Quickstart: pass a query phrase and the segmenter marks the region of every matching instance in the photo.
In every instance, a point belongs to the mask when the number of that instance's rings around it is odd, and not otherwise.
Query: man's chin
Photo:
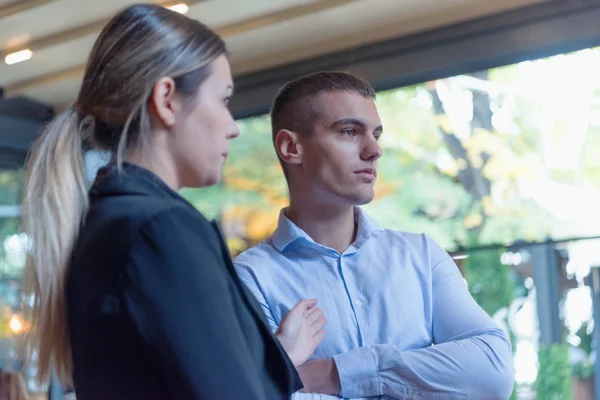
[[[374,199],[374,193],[358,193],[353,196],[352,195],[351,203],[356,206],[366,205],[367,204],[371,203]]]
[[[325,191],[320,194],[318,198],[325,204],[328,204],[342,206],[359,206],[367,204],[373,201],[374,197],[374,190],[367,190],[364,188],[344,188],[347,190],[335,190]]]

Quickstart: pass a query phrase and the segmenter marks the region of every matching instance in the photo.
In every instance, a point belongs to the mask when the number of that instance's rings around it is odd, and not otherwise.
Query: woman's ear
[[[295,164],[297,165],[302,163],[302,145],[300,142],[298,133],[285,129],[277,131],[274,142],[276,150],[280,158],[285,162],[289,164]]]
[[[150,100],[150,107],[153,119],[165,128],[170,128],[176,123],[176,114],[181,108],[179,96],[176,96],[176,86],[174,80],[168,77],[162,77],[156,83],[153,88]]]

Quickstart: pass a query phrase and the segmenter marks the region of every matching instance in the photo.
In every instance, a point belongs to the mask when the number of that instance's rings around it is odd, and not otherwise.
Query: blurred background
[[[271,143],[268,108],[276,89],[290,78],[323,69],[350,70],[370,80],[378,92],[377,101],[384,127],[375,201],[364,208],[384,227],[428,234],[452,254],[478,303],[509,333],[513,344],[516,385],[512,399],[600,399],[600,365],[596,360],[600,315],[600,23],[600,2],[596,0],[350,0],[211,0],[160,3],[213,26],[228,42],[237,91],[231,106],[242,134],[233,144],[221,184],[209,189],[182,191],[183,195],[208,216],[220,220],[234,255],[265,239],[274,231],[280,208],[287,205],[286,185]],[[86,58],[95,38],[107,18],[133,1],[119,0],[0,0],[0,85],[2,96],[0,103],[0,367],[22,373],[33,396],[55,400],[64,395],[57,384],[35,385],[35,363],[25,364],[21,339],[28,326],[20,314],[22,275],[28,238],[19,233],[24,161],[29,147],[44,123],[75,100]],[[90,177],[105,160],[103,154],[91,151],[87,155]]]

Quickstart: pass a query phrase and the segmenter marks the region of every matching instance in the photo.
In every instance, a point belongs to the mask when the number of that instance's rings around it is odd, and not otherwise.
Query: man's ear
[[[181,108],[179,96],[176,95],[176,85],[172,78],[166,77],[161,77],[153,88],[150,100],[150,104],[151,116],[155,122],[166,128],[172,127],[175,123],[177,111]]]
[[[302,163],[302,145],[300,142],[300,138],[298,134],[292,131],[285,129],[277,131],[274,142],[276,150],[280,158],[287,163],[297,165]]]

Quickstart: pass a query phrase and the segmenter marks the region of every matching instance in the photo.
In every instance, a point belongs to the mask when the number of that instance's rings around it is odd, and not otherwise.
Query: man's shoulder
[[[428,242],[431,242],[431,240],[426,233],[419,233],[390,229],[385,229],[381,229],[380,233],[380,244],[386,246],[392,244],[402,244],[414,246],[419,247],[427,246]],[[382,238],[385,240],[381,240]]]
[[[413,260],[418,260],[416,264],[422,267],[436,265],[441,261],[449,259],[449,255],[446,249],[439,243],[433,239],[427,233],[414,233],[389,229],[383,229],[384,238],[380,238],[381,245],[394,250],[394,253],[399,252],[405,255],[410,255]]]
[[[290,263],[274,246],[270,237],[262,242],[246,250],[233,259],[233,265],[238,275],[246,284],[271,287],[281,278],[289,275],[289,269],[281,267]]]
[[[422,258],[426,260],[433,258],[437,258],[441,255],[446,254],[446,251],[433,239],[426,233],[416,233],[391,229],[382,229],[377,240],[373,242],[376,246],[382,246],[395,251],[413,255]]]
[[[234,264],[238,269],[245,266],[251,268],[256,265],[264,264],[265,261],[270,260],[279,255],[279,253],[273,245],[272,237],[269,237],[262,242],[244,251],[234,258]]]

